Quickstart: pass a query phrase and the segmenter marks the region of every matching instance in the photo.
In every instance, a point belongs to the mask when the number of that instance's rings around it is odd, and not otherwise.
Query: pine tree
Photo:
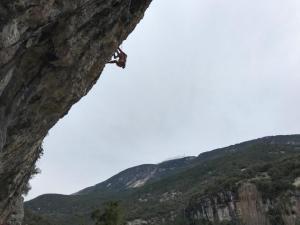
[[[91,214],[91,218],[95,221],[95,225],[122,225],[124,220],[123,217],[123,213],[120,205],[119,202],[108,202],[105,207],[102,213],[101,209],[100,211],[99,209],[95,211]]]

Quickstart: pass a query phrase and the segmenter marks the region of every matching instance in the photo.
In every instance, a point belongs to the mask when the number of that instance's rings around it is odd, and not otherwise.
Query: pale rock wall
[[[278,209],[278,213],[285,225],[298,225],[300,221],[300,197],[299,193],[289,193],[293,195],[283,201],[274,199],[265,201],[263,201],[261,194],[253,183],[244,183],[239,188],[236,193],[229,191],[218,193],[212,196],[206,196],[198,199],[191,204],[186,210],[186,214],[191,222],[191,224],[197,221],[209,221],[215,224],[226,221],[231,221],[232,224],[241,225],[277,225],[269,218],[269,211],[272,209]]]

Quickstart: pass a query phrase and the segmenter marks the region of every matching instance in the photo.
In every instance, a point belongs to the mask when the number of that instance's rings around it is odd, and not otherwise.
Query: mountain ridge
[[[158,167],[161,165],[167,164],[168,165],[169,163],[174,164],[172,163],[180,161],[179,162],[187,160],[196,159],[202,156],[206,155],[206,153],[210,153],[210,155],[213,151],[217,151],[219,150],[223,151],[228,149],[232,149],[231,150],[237,146],[245,146],[250,145],[254,143],[260,142],[265,143],[280,144],[284,144],[286,139],[288,140],[288,144],[292,145],[293,144],[300,145],[300,135],[290,134],[292,135],[283,135],[267,136],[260,138],[254,139],[223,147],[218,148],[201,153],[197,156],[185,156],[178,158],[167,160],[165,160],[159,163],[155,164],[143,164],[136,166],[131,167],[126,169],[111,177],[104,181],[74,193],[73,195],[78,194],[82,194],[86,191],[95,188],[99,187],[100,185],[104,183],[108,185],[110,180],[119,176],[121,176],[125,173],[135,169],[139,169],[143,167],[153,168],[153,169]],[[291,139],[296,139],[297,141],[292,142]]]
[[[126,215],[127,221],[133,221],[140,218],[148,224],[166,224],[161,222],[162,219],[166,220],[171,212],[178,217],[184,208],[189,208],[188,216],[197,213],[194,206],[188,207],[189,202],[197,196],[202,196],[200,200],[209,195],[222,196],[219,192],[223,189],[235,194],[235,184],[245,184],[239,193],[244,196],[248,194],[244,191],[250,188],[254,194],[255,190],[266,183],[256,184],[256,180],[250,177],[260,176],[261,170],[276,169],[276,164],[285,163],[285,159],[293,165],[295,159],[300,158],[300,135],[280,135],[278,136],[270,136],[240,143],[200,154],[196,157],[187,157],[168,161],[157,164],[146,164],[129,168],[113,176],[105,181],[71,195],[43,195],[26,203],[26,208],[39,215],[45,216],[53,225],[78,224],[79,218],[85,218],[86,223],[90,224],[88,217],[93,208],[101,208],[106,201],[117,200],[122,200],[124,207],[128,211]],[[286,180],[290,184],[280,187],[280,193],[291,188],[294,180],[298,175],[298,166],[290,168],[294,175]],[[256,187],[249,186],[246,182],[255,183]],[[262,177],[262,182],[269,182],[266,177]],[[276,178],[280,184],[285,177],[280,177],[281,181]],[[136,186],[132,184],[142,184]]]

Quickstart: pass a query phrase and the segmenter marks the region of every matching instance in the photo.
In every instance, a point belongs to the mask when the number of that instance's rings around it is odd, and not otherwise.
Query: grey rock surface
[[[267,201],[262,198],[262,193],[258,191],[257,186],[251,183],[245,182],[247,183],[242,183],[236,192],[230,191],[223,191],[210,196],[205,196],[198,199],[186,209],[187,217],[188,215],[190,221],[206,221],[207,223],[218,224],[228,222],[231,224],[240,225],[271,225],[275,223],[270,220],[270,209],[278,209],[275,221],[279,224],[290,225],[297,225],[300,217],[300,200],[298,192],[288,193],[285,197],[285,201],[273,199]],[[283,218],[280,223],[279,218]]]
[[[72,105],[88,93],[99,77],[105,65],[121,42],[130,34],[141,19],[151,0],[0,0],[0,7],[0,225],[13,224],[20,224],[22,219],[22,196],[32,173],[35,169],[35,163],[42,151],[41,144],[49,129],[61,118],[67,114]]]

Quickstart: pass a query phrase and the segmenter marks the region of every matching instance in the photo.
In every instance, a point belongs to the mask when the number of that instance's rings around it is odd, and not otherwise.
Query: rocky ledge
[[[20,224],[22,219],[22,194],[26,189],[28,181],[35,170],[35,163],[42,151],[41,144],[49,129],[68,112],[72,105],[85,96],[98,79],[105,65],[121,42],[130,34],[141,19],[151,0],[0,0],[0,7],[0,159],[0,225],[12,224]]]

